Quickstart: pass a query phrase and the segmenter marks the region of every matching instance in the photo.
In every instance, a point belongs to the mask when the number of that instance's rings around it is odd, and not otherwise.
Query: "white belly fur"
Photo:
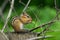
[[[20,29],[23,29],[23,24],[21,22],[20,27]]]

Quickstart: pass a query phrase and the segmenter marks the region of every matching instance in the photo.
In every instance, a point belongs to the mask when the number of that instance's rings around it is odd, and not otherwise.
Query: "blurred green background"
[[[55,7],[54,0],[31,0],[31,2],[29,6],[29,9],[26,10],[30,16],[31,16],[33,20],[32,23],[25,25],[24,25],[26,29],[31,29],[36,27],[42,24],[50,21],[56,16],[56,12]],[[45,39],[46,40],[60,40],[60,22],[58,21],[54,23],[50,26],[50,27],[48,31],[47,33],[46,31],[46,35],[52,35],[54,37]],[[11,23],[12,17],[16,16],[20,16],[21,13],[24,7],[25,6],[20,3],[19,4],[19,0],[15,0],[15,2],[14,7],[15,11],[13,10],[12,14],[8,23],[8,25],[10,29],[8,29],[12,32],[13,29]],[[6,19],[10,6],[9,2],[4,10],[3,14],[4,18],[5,19]],[[3,20],[0,16],[0,28],[1,30],[4,24]],[[55,1],[57,2],[57,7],[60,8],[60,0]],[[39,32],[43,30],[45,28],[42,29],[40,28],[34,31],[35,32]],[[4,1],[5,0],[0,0],[0,7]],[[22,0],[22,2],[24,2],[26,4],[28,0]],[[5,31],[6,32],[7,32],[6,28]],[[38,18],[36,18],[37,15]],[[36,15],[36,16],[35,17],[35,15]],[[60,18],[60,15],[59,16]]]

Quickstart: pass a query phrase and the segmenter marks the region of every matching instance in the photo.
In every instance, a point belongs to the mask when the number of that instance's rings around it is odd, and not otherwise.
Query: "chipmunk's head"
[[[20,17],[20,19],[24,24],[32,22],[32,18],[25,12],[23,12]]]

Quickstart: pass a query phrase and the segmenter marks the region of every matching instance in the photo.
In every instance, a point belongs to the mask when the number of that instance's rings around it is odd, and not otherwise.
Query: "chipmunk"
[[[14,17],[12,21],[12,25],[15,31],[18,32],[22,31],[24,26],[24,24],[31,23],[32,22],[32,18],[25,12],[24,12],[18,17]]]

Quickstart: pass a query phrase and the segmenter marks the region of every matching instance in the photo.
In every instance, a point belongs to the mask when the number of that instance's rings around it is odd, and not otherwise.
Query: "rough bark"
[[[37,34],[35,33],[19,33],[12,32],[8,33],[5,33],[8,39],[11,40],[25,40],[35,37],[37,37]],[[0,40],[7,40],[1,32],[0,34]]]

